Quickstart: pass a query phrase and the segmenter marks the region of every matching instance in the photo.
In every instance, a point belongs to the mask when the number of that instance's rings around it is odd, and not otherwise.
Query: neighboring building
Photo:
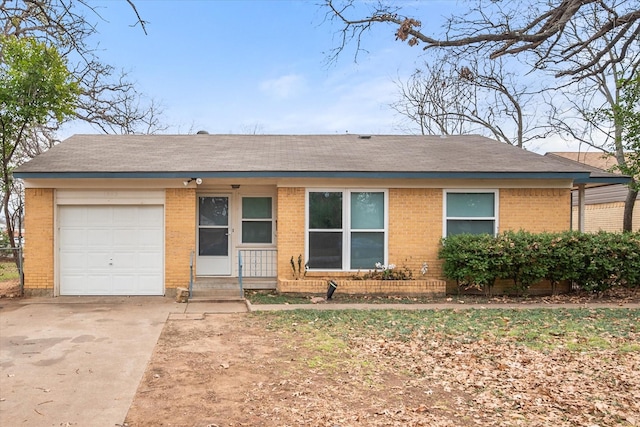
[[[195,277],[239,277],[239,256],[243,258],[243,277],[266,277],[268,287],[292,278],[291,258],[302,257],[309,267],[307,279],[344,278],[373,268],[376,262],[409,267],[418,277],[423,263],[429,264],[428,278],[441,279],[441,263],[437,257],[442,236],[463,232],[490,232],[525,229],[533,232],[569,230],[571,221],[571,190],[576,182],[589,182],[605,179],[624,183],[624,179],[607,173],[598,177],[581,165],[565,163],[479,136],[438,137],[434,136],[276,135],[201,135],[75,135],[20,167],[14,174],[25,183],[25,225],[28,243],[25,248],[25,293],[35,295],[161,295],[189,284],[192,265]]]
[[[622,231],[625,202],[629,188],[623,184],[610,184],[586,186],[584,196],[584,232],[610,231]],[[610,171],[617,163],[615,157],[600,152],[551,152],[546,156],[558,156],[603,171]],[[579,197],[578,190],[574,189],[572,193],[572,230],[579,230]],[[640,230],[640,204],[637,197],[632,222],[634,231]]]

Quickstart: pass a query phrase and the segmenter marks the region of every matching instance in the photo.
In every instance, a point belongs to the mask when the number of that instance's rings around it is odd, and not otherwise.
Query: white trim
[[[236,204],[237,200],[235,191],[223,191],[219,192],[213,191],[196,192],[195,202],[196,204],[196,216],[194,221],[196,240],[195,248],[196,268],[195,273],[197,276],[210,277],[216,276],[227,277],[233,276],[234,270],[234,263],[236,259],[235,250],[235,243],[236,235],[234,227],[237,216],[237,211]],[[227,226],[228,242],[228,273],[220,273],[212,274],[202,270],[207,268],[202,260],[198,263],[200,257],[199,252],[199,247],[200,243],[199,236],[200,226],[199,222],[200,208],[200,199],[204,197],[226,197],[228,200]],[[198,271],[198,264],[200,264],[201,271]],[[203,228],[207,228],[205,225]]]
[[[248,194],[239,194],[238,197],[239,201],[238,216],[239,229],[238,238],[236,243],[236,247],[250,247],[254,246],[258,248],[272,247],[275,246],[276,232],[276,210],[275,201],[276,197],[272,194],[267,194],[259,193],[257,194],[252,193]],[[243,202],[244,198],[271,198],[271,214],[270,218],[247,218],[246,222],[264,222],[271,221],[271,242],[265,243],[243,242],[243,228],[245,220],[243,216]]]
[[[112,205],[116,204],[121,205],[164,205],[165,199],[165,190],[142,190],[138,191],[132,190],[78,190],[58,189],[56,192],[56,205]]]
[[[573,180],[564,179],[537,179],[464,179],[383,179],[348,179],[344,178],[328,179],[309,178],[305,179],[297,179],[283,178],[277,181],[277,188],[299,188],[303,187],[332,188],[363,188],[378,189],[383,180],[385,188],[394,189],[411,188],[426,189],[450,189],[455,190],[459,188],[477,189],[481,190],[486,188],[543,189],[551,188],[558,189],[573,189]]]
[[[166,291],[165,277],[166,257],[165,245],[166,229],[166,211],[164,203],[154,204],[115,203],[111,204],[100,203],[88,204],[60,204],[56,203],[54,211],[54,243],[54,296],[62,296],[62,279],[63,273],[61,264],[63,248],[61,242],[61,238],[63,226],[61,222],[63,218],[62,211],[71,212],[78,209],[97,210],[111,209],[115,212],[126,208],[130,211],[139,212],[153,212],[149,209],[161,209],[161,222],[145,223],[145,230],[157,230],[161,233],[160,237],[161,243],[157,246],[161,260],[159,270],[160,289],[156,289],[151,293],[138,291],[131,293],[132,289],[128,288],[121,293],[113,290],[104,294],[99,293],[95,295],[165,295]],[[114,228],[108,228],[102,224],[96,228],[92,225],[84,228],[86,230],[108,230],[112,236]],[[94,293],[85,291],[92,289],[84,287],[79,293],[72,292],[68,295],[94,295]],[[110,283],[112,287],[118,283],[114,281],[117,275],[112,272],[106,275],[112,275]],[[107,248],[112,250],[113,259],[119,253],[113,245]],[[82,271],[90,272],[96,270],[84,269]],[[134,271],[130,268],[124,272]],[[135,226],[136,231],[141,227]],[[139,249],[138,244],[135,251]]]
[[[494,236],[498,234],[499,230],[499,189],[493,188],[485,188],[481,189],[473,188],[458,188],[454,189],[443,189],[442,216],[442,234],[443,238],[447,236],[447,219],[482,220],[494,220]],[[449,218],[447,215],[447,193],[494,193],[494,217],[453,217]]]
[[[54,243],[54,267],[53,288],[54,296],[60,296],[61,288],[60,273],[60,227],[59,223],[60,219],[59,210],[60,206],[73,205],[79,206],[112,205],[146,205],[161,206],[163,211],[163,222],[162,227],[163,239],[162,262],[162,288],[163,296],[166,292],[165,272],[166,262],[166,252],[165,248],[166,238],[166,190],[130,190],[115,189],[100,190],[96,189],[88,190],[53,189],[53,201],[54,205],[53,216],[54,231],[53,235]]]
[[[304,239],[305,249],[305,261],[309,263],[309,193],[314,192],[338,192],[342,193],[342,228],[333,230],[333,231],[342,233],[342,267],[339,269],[310,269],[310,271],[357,271],[359,270],[350,268],[351,250],[351,227],[350,223],[351,215],[351,194],[360,192],[379,193],[383,193],[384,197],[383,201],[384,205],[383,232],[384,236],[383,251],[383,258],[382,263],[387,266],[388,260],[389,222],[389,190],[382,188],[345,188],[325,187],[319,188],[307,187],[305,190],[305,235]],[[358,232],[380,232],[380,229],[358,229]]]

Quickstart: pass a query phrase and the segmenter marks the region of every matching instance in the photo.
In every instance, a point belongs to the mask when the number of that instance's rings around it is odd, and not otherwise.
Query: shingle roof
[[[351,134],[337,135],[207,135],[75,135],[18,168],[15,174],[19,178],[63,176],[147,176],[177,176],[181,173],[202,176],[241,173],[257,176],[261,173],[273,176],[296,173],[302,176],[311,173],[322,174],[361,173],[369,175],[377,173],[392,174],[476,174],[577,174],[583,177],[589,172],[580,164],[568,165],[555,159],[522,150],[484,137],[473,135],[441,137],[437,136],[377,135],[366,137]]]
[[[615,184],[624,184],[630,180],[621,174],[609,172],[595,165],[598,165],[610,168],[615,164],[615,159],[611,156],[607,156],[600,153],[589,153],[592,156],[585,156],[587,153],[557,152],[545,153],[545,157],[557,160],[567,165],[568,167],[577,164],[590,171],[590,176],[588,180],[575,180],[576,183],[585,183],[593,186]],[[622,177],[623,181],[616,181],[616,177]]]
[[[561,157],[606,171],[610,169],[617,164],[616,158],[614,156],[606,154],[602,152],[551,152],[546,155],[553,155]]]

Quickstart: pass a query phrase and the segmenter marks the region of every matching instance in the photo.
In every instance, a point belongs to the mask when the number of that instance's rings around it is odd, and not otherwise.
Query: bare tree
[[[418,70],[405,82],[397,83],[401,98],[391,106],[411,123],[417,124],[421,134],[461,134],[478,133],[487,135],[506,143],[523,148],[524,144],[532,139],[544,136],[543,126],[537,126],[535,114],[527,114],[526,108],[537,100],[543,90],[530,90],[512,66],[512,71],[508,71],[502,59],[492,61],[476,60],[472,57],[463,63],[456,57],[439,57],[424,64],[424,70]]]
[[[257,121],[250,123],[245,123],[240,126],[240,132],[243,134],[251,135],[255,135],[264,134],[265,132],[265,128],[263,124]]]
[[[0,0],[0,26],[5,36],[24,37],[32,37],[56,46],[61,55],[67,58],[71,70],[79,83],[82,90],[75,118],[89,122],[103,132],[124,133],[155,133],[166,129],[161,120],[162,110],[155,100],[145,100],[144,96],[137,91],[133,82],[128,81],[126,73],[117,71],[113,66],[101,62],[95,53],[94,47],[89,44],[90,37],[98,32],[96,22],[102,19],[97,9],[87,0]],[[146,32],[146,23],[140,16],[132,0],[124,0],[131,6],[133,13],[132,22]]]
[[[391,6],[388,2],[380,1],[365,12],[355,0],[325,0],[330,19],[338,20],[342,26],[340,42],[333,54],[338,55],[348,43],[355,42],[357,51],[361,49],[362,36],[375,25],[383,23],[395,26],[396,39],[414,46],[423,44],[424,49],[443,48],[452,48],[458,51],[483,52],[491,59],[509,55],[531,54],[535,68],[545,68],[551,65],[561,66],[556,76],[573,76],[577,78],[599,72],[625,58],[626,50],[640,38],[640,11],[637,0],[563,0],[559,2],[514,0],[493,1],[471,0],[469,9],[465,13],[451,16],[444,26],[442,35],[430,36],[422,28],[422,22],[418,17],[404,16],[399,8]],[[583,37],[578,43],[567,36],[566,30],[570,26],[580,27]],[[621,43],[620,56],[613,58],[608,55],[612,47]],[[598,24],[594,25],[591,18],[594,10],[598,16]]]
[[[15,38],[30,38],[54,47],[64,59],[80,89],[73,115],[67,116],[68,120],[81,119],[108,133],[154,133],[166,129],[161,120],[162,108],[153,100],[148,100],[136,90],[134,83],[127,80],[127,75],[100,61],[89,41],[90,37],[98,32],[95,21],[101,20],[98,10],[87,0],[0,0],[0,37]],[[60,121],[52,117],[37,122],[33,121],[26,123],[19,139],[7,143],[14,149],[3,157],[7,160],[2,166],[8,171],[46,150],[58,142],[56,134]],[[2,180],[2,198],[8,230],[12,230],[15,218],[22,210],[22,186],[13,180],[10,171]],[[146,22],[142,20],[132,0],[125,0],[133,10],[132,25],[140,25],[146,34]],[[5,65],[4,45],[0,42],[0,64]]]
[[[444,61],[435,61],[431,63],[425,63],[423,68],[415,71],[406,82],[399,80],[395,82],[400,96],[399,100],[391,104],[392,108],[405,119],[406,126],[405,130],[413,131],[417,128],[419,133],[423,135],[437,135],[466,134],[474,132],[467,122],[463,118],[467,110],[467,106],[457,101],[466,96],[461,93],[466,90],[466,85],[459,79],[452,76],[450,71]]]
[[[547,100],[551,110],[550,125],[553,130],[564,138],[576,141],[615,157],[619,169],[628,170],[628,159],[627,150],[637,150],[636,146],[630,146],[624,138],[625,121],[620,109],[624,93],[624,82],[633,79],[640,71],[640,46],[637,40],[630,45],[613,43],[606,35],[602,41],[610,47],[607,58],[599,58],[599,52],[590,50],[585,51],[585,60],[589,62],[600,61],[586,77],[557,90],[554,98]],[[630,184],[625,204],[623,230],[631,231],[634,205],[638,194],[635,178]],[[575,25],[568,25],[566,32],[572,45],[582,43],[585,36],[580,27]],[[592,19],[595,24],[600,25],[595,9]]]

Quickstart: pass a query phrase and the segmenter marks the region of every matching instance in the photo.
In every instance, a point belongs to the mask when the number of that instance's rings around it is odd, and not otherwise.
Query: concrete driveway
[[[28,299],[16,301],[0,300],[0,426],[114,426],[122,424],[162,329],[168,316],[193,318],[195,312],[216,312],[216,307],[208,305],[178,304],[167,298],[158,297],[106,298],[65,298]]]

